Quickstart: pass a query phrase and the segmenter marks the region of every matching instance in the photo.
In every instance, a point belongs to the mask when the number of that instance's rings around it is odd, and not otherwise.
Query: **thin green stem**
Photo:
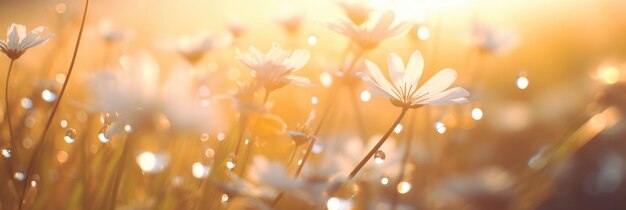
[[[41,150],[43,149],[44,140],[49,129],[63,97],[73,70],[77,56],[78,51],[80,44],[88,11],[90,0],[85,0],[85,5],[80,27],[78,35],[72,57],[70,65],[58,98],[47,121],[47,122],[39,141],[36,145],[32,155],[28,169],[26,174],[26,178],[24,181],[24,189],[21,196],[19,204],[19,209],[22,209],[23,205],[25,201],[27,190],[34,172],[38,165],[41,154]]]
[[[404,107],[396,120],[383,136],[378,142],[351,172],[348,177],[348,179],[352,179],[365,165],[371,158],[380,148],[385,142],[394,130],[396,126],[400,123],[406,113],[409,109],[408,107]]]

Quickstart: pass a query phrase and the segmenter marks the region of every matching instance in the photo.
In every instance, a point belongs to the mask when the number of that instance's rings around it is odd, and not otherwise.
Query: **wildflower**
[[[29,33],[26,32],[26,27],[22,25],[13,23],[9,26],[7,36],[7,40],[0,41],[0,50],[8,56],[11,60],[15,60],[25,53],[27,49],[31,48],[44,43],[54,35],[50,34],[44,37],[39,37],[47,27],[40,26],[34,29]]]
[[[227,26],[229,31],[232,36],[236,39],[237,39],[243,36],[247,30],[247,28],[245,24],[241,22],[237,21],[232,21],[227,24]]]
[[[278,22],[287,33],[292,36],[296,35],[300,30],[302,23],[304,20],[304,16],[300,14],[296,13],[291,13],[293,14],[287,14],[280,18],[279,18]]]
[[[373,9],[368,5],[362,2],[358,2],[354,1],[355,2],[338,2],[339,6],[343,9],[345,13],[350,20],[357,25],[359,25],[365,22],[368,18]]]
[[[250,47],[249,53],[243,54],[238,51],[236,59],[253,71],[253,75],[258,82],[268,90],[274,90],[283,87],[289,83],[293,83],[298,85],[305,86],[310,84],[310,80],[307,78],[291,75],[290,74],[302,68],[309,61],[310,53],[306,50],[302,49],[298,49],[292,52],[281,49],[275,42],[272,48],[267,54],[263,54],[261,51],[254,47]]]
[[[341,20],[335,23],[329,23],[327,26],[332,30],[348,37],[354,42],[363,50],[368,50],[376,48],[381,42],[399,35],[406,31],[410,25],[404,22],[391,26],[395,18],[395,14],[391,11],[387,11],[381,16],[375,24],[369,22],[362,26],[360,26],[350,21],[345,20]]]
[[[495,28],[479,22],[475,22],[473,25],[471,34],[470,45],[478,50],[482,53],[488,53],[500,55],[510,52],[514,48],[516,47],[519,38],[512,32],[501,30]]]
[[[174,47],[173,47],[175,51],[182,55],[189,63],[194,64],[196,63],[208,52],[226,47],[232,42],[232,35],[213,35],[203,32],[193,36],[184,36],[178,39]]]
[[[467,102],[467,97],[469,96],[469,92],[463,88],[458,87],[447,89],[455,80],[457,75],[456,71],[448,68],[440,71],[419,88],[418,83],[423,71],[424,63],[423,58],[419,51],[415,51],[411,56],[405,69],[403,61],[398,55],[392,53],[388,58],[388,65],[391,82],[386,79],[377,65],[370,61],[366,61],[366,66],[369,72],[369,77],[360,72],[356,73],[376,88],[375,91],[380,93],[390,99],[395,106],[406,108],[415,108],[430,104],[436,105],[437,104],[462,103]]]
[[[103,19],[98,22],[97,29],[97,31],[100,36],[104,41],[108,43],[112,43],[119,42],[131,36],[131,33],[119,29],[114,26],[111,20],[107,19]]]

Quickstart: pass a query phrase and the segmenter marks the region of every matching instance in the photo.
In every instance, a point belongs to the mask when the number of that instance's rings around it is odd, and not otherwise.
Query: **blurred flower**
[[[236,59],[253,71],[253,74],[256,80],[267,90],[272,90],[280,88],[292,82],[298,85],[305,86],[310,84],[310,80],[307,78],[291,75],[290,73],[300,70],[308,62],[310,55],[309,51],[302,49],[298,49],[292,52],[281,49],[275,42],[272,48],[267,54],[263,54],[261,51],[254,47],[250,47],[249,53],[243,54],[238,50]]]
[[[448,68],[440,71],[423,85],[418,88],[418,83],[422,74],[424,65],[423,56],[416,50],[411,56],[405,69],[403,61],[397,54],[393,53],[389,55],[388,60],[389,73],[391,77],[391,84],[385,77],[377,65],[370,61],[366,61],[366,66],[369,72],[369,77],[362,72],[356,73],[361,77],[375,87],[375,91],[391,100],[392,104],[401,107],[405,107],[416,108],[425,105],[431,104],[435,105],[466,102],[469,95],[468,91],[460,87],[447,89],[455,80],[457,75],[456,71]]]
[[[516,47],[519,41],[517,35],[511,32],[500,30],[498,30],[495,28],[479,22],[474,22],[472,26],[470,45],[478,50],[483,53],[488,53],[501,55],[509,52]]]
[[[13,23],[8,27],[7,40],[0,41],[0,50],[8,56],[11,60],[15,60],[25,53],[27,49],[31,48],[44,43],[49,39],[54,36],[54,34],[50,34],[44,37],[39,37],[47,27],[40,26],[34,29],[29,33],[26,32],[26,27],[22,25]]]
[[[244,24],[244,23],[237,21],[232,21],[227,24],[228,29],[232,36],[236,39],[241,37],[246,32],[247,28]]]
[[[350,20],[357,25],[359,25],[363,23],[368,19],[369,15],[373,10],[370,6],[363,2],[355,1],[349,2],[345,1],[347,2],[338,2],[339,6],[343,9],[345,13]]]
[[[202,32],[193,36],[184,36],[175,41],[174,46],[166,47],[174,50],[183,56],[189,63],[194,64],[201,60],[204,55],[208,52],[226,47],[231,44],[232,40],[232,35],[212,35],[206,32]]]
[[[307,143],[312,139],[316,137],[311,135],[310,130],[312,123],[315,118],[316,114],[316,110],[312,110],[310,113],[308,118],[306,122],[302,125],[298,125],[298,126],[297,130],[293,131],[288,131],[287,134],[289,135],[296,145],[296,147]]]
[[[112,125],[111,133],[119,131],[126,125],[141,124],[147,120],[153,120],[163,128],[184,129],[198,129],[205,130],[211,127],[211,117],[214,110],[209,109],[210,104],[202,103],[199,97],[194,96],[193,79],[187,67],[181,67],[175,68],[160,89],[159,65],[150,54],[144,52],[131,56],[124,56],[120,59],[121,69],[114,71],[107,71],[94,74],[91,79],[94,100],[98,111],[119,114],[119,120]]]
[[[278,19],[278,22],[286,32],[290,35],[296,35],[299,31],[301,27],[304,20],[304,15],[298,13],[292,12],[294,13],[288,14],[283,16]]]
[[[355,137],[348,138],[335,146],[336,150],[334,151],[335,163],[343,170],[341,174],[346,174],[350,173],[354,166],[358,164],[363,158],[378,141],[382,135],[373,135],[367,142],[359,138]],[[362,174],[364,175],[357,177],[363,180],[379,180],[382,175],[394,175],[399,173],[400,169],[403,152],[403,149],[396,145],[397,141],[393,138],[390,137],[381,148],[385,155],[384,161],[380,164],[377,164],[373,161],[368,162],[362,170]]]
[[[471,206],[471,209],[492,210],[501,210],[512,209],[514,200],[514,180],[508,173],[499,169],[488,169],[472,175],[455,177],[446,180],[439,184],[429,196],[429,198],[435,206],[440,206],[440,209],[461,209],[467,206]]]
[[[103,40],[109,43],[120,42],[125,39],[131,36],[131,33],[127,31],[116,28],[111,20],[107,19],[103,19],[98,22],[97,26],[97,30],[98,34],[102,37]]]
[[[340,20],[334,23],[327,24],[329,29],[346,36],[359,45],[362,50],[367,50],[375,48],[384,40],[397,36],[409,29],[410,25],[404,22],[391,26],[396,15],[391,11],[387,11],[381,16],[375,24],[371,22],[367,22],[364,26],[360,26],[350,21],[344,20]]]

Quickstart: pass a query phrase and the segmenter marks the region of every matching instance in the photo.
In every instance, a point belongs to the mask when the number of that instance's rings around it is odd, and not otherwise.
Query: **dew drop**
[[[394,132],[397,134],[400,134],[398,133],[402,132],[403,128],[403,125],[401,124],[396,124],[398,125],[394,128]]]
[[[109,136],[106,134],[109,128],[109,125],[105,124],[100,129],[98,135],[98,139],[103,143],[108,143],[110,140],[110,136]]]
[[[76,130],[73,128],[69,128],[65,133],[64,138],[65,142],[69,144],[73,143],[75,141],[76,135],[77,137]]]
[[[208,167],[199,162],[195,162],[192,166],[192,174],[195,178],[200,179],[206,177],[208,174]]]
[[[374,155],[374,159],[375,163],[380,165],[380,164],[384,163],[385,157],[386,159],[386,155],[383,150],[378,150]]]
[[[481,120],[483,116],[483,112],[480,108],[476,107],[477,108],[472,109],[471,113],[472,119],[477,120],[475,121]]]
[[[230,197],[226,194],[222,194],[221,198],[221,202],[222,204],[226,204],[228,202],[229,198]]]
[[[516,81],[516,84],[518,88],[522,90],[526,89],[529,85],[529,81],[527,77],[525,72],[521,72],[518,77]]]
[[[209,137],[210,137],[208,133],[202,133],[200,137],[200,140],[203,141],[208,141]]]
[[[8,158],[12,157],[11,156],[11,150],[7,149],[2,149],[1,152],[3,157]]]
[[[446,128],[445,124],[440,121],[437,121],[434,126],[434,127],[438,133],[442,134],[446,132],[447,128]]]
[[[235,168],[236,166],[236,156],[234,154],[230,153],[228,156],[226,164],[226,167],[231,170]]]
[[[398,193],[402,194],[406,194],[407,193],[411,190],[412,186],[409,182],[405,181],[401,181],[403,182],[398,183],[397,188]]]
[[[389,183],[389,179],[385,176],[383,176],[380,181],[381,184],[383,185],[387,185]]]
[[[128,124],[124,126],[124,131],[127,133],[132,133],[133,131],[133,129],[131,125]]]
[[[50,103],[55,101],[57,96],[56,93],[55,93],[50,90],[46,89],[42,91],[41,96],[44,101]]]
[[[25,174],[21,172],[15,172],[14,174],[14,178],[17,180],[22,181],[25,179]]]
[[[28,109],[32,108],[33,104],[32,100],[30,98],[26,97],[25,97],[20,100],[20,104],[24,109]]]
[[[370,92],[367,90],[363,90],[360,94],[360,98],[363,102],[367,102],[371,100],[372,96]]]

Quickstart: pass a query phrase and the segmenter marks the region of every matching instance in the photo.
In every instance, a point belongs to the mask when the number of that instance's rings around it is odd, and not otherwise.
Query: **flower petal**
[[[25,50],[36,46],[42,44],[46,42],[51,38],[54,37],[54,34],[50,34],[42,38],[40,38],[29,43],[26,43],[22,42],[26,45],[25,46],[21,46],[21,50]],[[21,43],[20,45],[22,45]]]
[[[429,99],[416,103],[419,104],[427,104],[440,105],[454,103],[463,103],[467,102],[469,96],[469,92],[463,88],[459,87],[455,87],[453,88],[452,88],[432,96],[431,95]]]
[[[310,57],[310,52],[307,50],[301,49],[297,49],[299,50],[295,50],[285,62],[285,66],[286,65],[288,69],[291,69],[291,71],[296,71],[302,68],[308,61]]]
[[[455,80],[457,76],[457,72],[451,68],[447,68],[440,71],[430,79],[421,87],[417,90],[416,95],[421,95],[425,94],[432,95],[437,94],[443,91],[449,87]]]
[[[386,11],[379,19],[374,27],[371,31],[372,37],[374,37],[383,39],[385,39],[381,37],[384,36],[393,22],[395,15],[392,11]]]
[[[405,69],[403,61],[397,54],[393,53],[391,53],[388,57],[388,63],[389,73],[392,81],[394,85],[398,86],[399,85],[403,82],[402,80],[405,74]]]
[[[286,75],[288,76],[284,77],[292,83],[300,86],[307,87],[311,86],[311,82],[310,79],[303,77],[292,75]]]
[[[424,60],[420,52],[416,50],[415,52],[411,54],[411,57],[410,57],[405,70],[403,81],[408,84],[416,86],[418,84],[422,74],[423,74],[424,62]]]

